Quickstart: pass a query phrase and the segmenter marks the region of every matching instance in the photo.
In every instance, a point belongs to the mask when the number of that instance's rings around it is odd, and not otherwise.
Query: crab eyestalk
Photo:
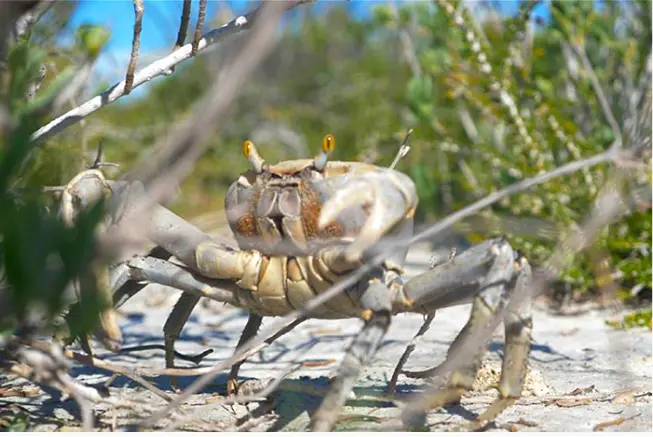
[[[265,169],[266,164],[264,159],[260,155],[257,150],[252,141],[248,140],[243,143],[243,152],[244,156],[248,159],[253,169],[258,173],[262,173]]]
[[[315,157],[314,162],[314,166],[316,170],[320,171],[320,172],[324,170],[328,161],[328,156],[333,150],[335,146],[335,139],[332,134],[328,134],[323,138],[322,145],[322,151]]]

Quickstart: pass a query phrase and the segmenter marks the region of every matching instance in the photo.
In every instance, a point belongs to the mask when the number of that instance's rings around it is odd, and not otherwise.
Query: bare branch
[[[178,49],[183,46],[186,38],[190,17],[191,7],[191,0],[183,0],[183,6],[181,20],[177,38],[173,51]]]
[[[142,29],[142,23],[144,8],[143,0],[133,0],[133,3],[135,15],[135,21],[133,29],[133,33],[132,48],[130,56],[130,60],[125,78],[124,93],[126,96],[131,92],[134,80],[134,74],[139,56],[140,42],[140,36]]]
[[[14,38],[18,39],[22,37],[31,29],[33,25],[39,21],[44,14],[48,12],[50,8],[54,5],[54,1],[40,1],[36,6],[22,15],[14,24]]]
[[[125,95],[125,79],[111,87],[101,94],[89,100],[78,107],[71,110],[47,124],[32,134],[31,141],[35,144],[40,144],[60,132]],[[140,86],[159,76],[166,75],[170,69],[191,57],[191,44],[187,44],[169,55],[145,67],[136,73],[134,77],[133,88]],[[198,52],[228,36],[250,28],[256,18],[258,9],[245,15],[237,17],[228,23],[207,33],[200,41],[198,47]],[[307,1],[298,0],[291,3],[289,9]]]
[[[28,14],[34,11],[38,6],[41,1],[35,0],[30,0],[28,1],[16,1],[12,2],[6,1],[0,2],[0,62],[4,64],[5,61],[7,45],[12,34],[15,36],[17,30],[16,26],[26,13]],[[0,65],[0,70],[4,69],[5,65]]]
[[[197,20],[196,28],[192,45],[191,54],[193,57],[197,52],[198,46],[200,41],[205,19],[206,9],[206,4],[207,0],[200,0],[199,5],[198,22]]]
[[[199,365],[202,360],[207,356],[214,352],[214,349],[209,348],[202,352],[198,354],[194,355],[184,354],[173,349],[173,355],[177,358],[194,363],[195,365]],[[132,352],[144,351],[151,350],[166,350],[165,345],[155,344],[151,344],[147,345],[140,345],[129,347],[120,348],[119,353]]]
[[[86,365],[87,365],[119,374],[131,379],[141,385],[166,401],[172,400],[172,397],[168,395],[130,369],[109,363],[95,357],[74,352],[67,350],[61,351],[65,357]],[[45,353],[52,354],[52,350],[57,346],[41,341],[34,340],[28,341],[18,340],[24,344],[28,345]]]

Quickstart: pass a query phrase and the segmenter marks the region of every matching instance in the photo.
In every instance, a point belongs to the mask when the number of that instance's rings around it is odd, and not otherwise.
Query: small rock
[[[75,420],[75,417],[72,415],[66,410],[62,408],[55,408],[53,412],[54,416],[58,419],[64,421],[70,421]]]

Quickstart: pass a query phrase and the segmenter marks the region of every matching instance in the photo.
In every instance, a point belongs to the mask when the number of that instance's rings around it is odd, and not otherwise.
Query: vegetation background
[[[280,42],[242,93],[225,127],[212,138],[210,149],[184,183],[170,208],[210,231],[224,226],[223,203],[226,189],[247,166],[240,146],[245,139],[253,140],[268,161],[314,156],[325,132],[336,136],[335,159],[390,164],[407,129],[415,129],[410,139],[411,152],[398,166],[416,181],[420,198],[418,222],[425,225],[516,181],[607,150],[617,139],[627,147],[646,145],[638,163],[619,184],[624,193],[634,193],[637,186],[650,187],[651,89],[651,0],[518,2],[515,13],[506,14],[501,2],[469,1],[458,19],[446,11],[460,9],[461,2],[373,2],[366,14],[351,13],[361,2],[320,2],[290,11]],[[23,326],[35,299],[57,314],[65,305],[64,284],[88,267],[85,256],[92,247],[92,228],[98,216],[93,213],[74,230],[65,230],[56,218],[56,195],[41,192],[43,186],[60,186],[93,162],[99,144],[103,144],[106,161],[120,164],[119,169],[105,169],[110,177],[117,177],[151,152],[156,139],[189,114],[193,103],[206,91],[232,44],[224,42],[179,66],[173,75],[153,81],[146,88],[95,113],[36,148],[29,146],[29,134],[53,118],[112,85],[89,80],[65,99],[55,98],[61,89],[102,54],[109,28],[70,21],[80,4],[73,2],[56,2],[33,27],[2,50],[2,142],[0,149],[0,260],[7,278],[0,297],[9,303],[2,312],[2,327],[8,335]],[[511,197],[457,227],[451,241],[469,243],[498,234],[505,235],[536,265],[548,258],[558,240],[581,225],[611,170],[607,163],[554,180]],[[559,305],[610,295],[622,304],[642,306],[626,323],[651,327],[651,198],[644,196],[617,222],[605,229],[590,249],[569,260],[552,297]],[[235,17],[227,2],[216,3],[204,29],[213,28]],[[64,261],[53,267],[49,261],[54,252]],[[89,292],[88,305],[104,305]],[[149,31],[176,33],[176,27]],[[48,271],[47,275],[35,278],[34,271]],[[119,17],[131,23],[134,16]]]

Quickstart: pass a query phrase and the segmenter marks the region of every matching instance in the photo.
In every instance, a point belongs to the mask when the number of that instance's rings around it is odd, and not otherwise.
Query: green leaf
[[[112,35],[107,28],[103,26],[91,24],[84,24],[79,26],[76,32],[76,38],[79,49],[83,50],[86,56],[91,59],[95,59]]]

